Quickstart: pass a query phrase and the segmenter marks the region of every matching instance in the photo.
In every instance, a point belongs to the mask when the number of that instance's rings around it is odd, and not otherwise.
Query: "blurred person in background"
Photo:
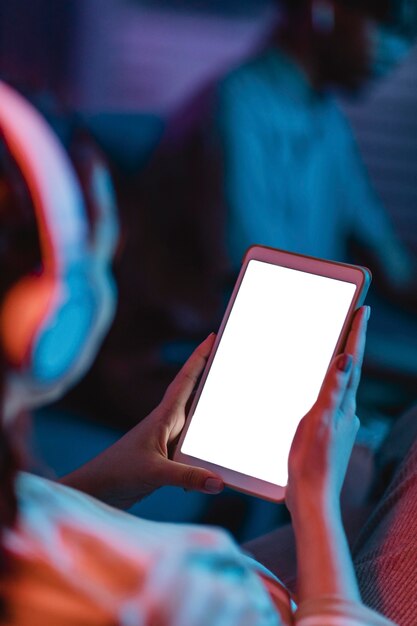
[[[332,93],[335,89],[357,94],[369,80],[373,64],[378,21],[386,18],[389,12],[389,2],[345,0],[280,0],[281,18],[267,50],[234,71],[223,80],[218,91],[217,122],[221,140],[224,163],[223,185],[227,208],[227,247],[230,264],[234,271],[238,270],[245,250],[253,242],[329,259],[348,260],[353,243],[359,261],[371,265],[378,282],[389,294],[408,302],[415,292],[417,264],[397,238],[390,220],[369,181],[348,123],[337,105]]]
[[[90,171],[90,192],[97,198],[95,220],[88,219],[81,188],[66,155],[38,114],[8,86],[0,84],[1,161],[0,332],[0,469],[2,477],[0,495],[0,587],[2,623],[36,626],[47,624],[99,624],[203,626],[230,625],[339,624],[341,618],[362,626],[388,626],[391,622],[362,605],[340,517],[340,491],[359,422],[355,414],[355,396],[359,378],[369,311],[364,307],[356,314],[344,353],[334,360],[316,404],[302,421],[290,455],[287,500],[296,530],[299,572],[298,609],[295,615],[286,589],[268,570],[244,555],[223,532],[205,528],[152,523],[118,512],[166,483],[213,493],[222,490],[222,481],[206,470],[187,467],[169,460],[169,452],[184,423],[186,404],[210,353],[214,337],[210,337],[197,349],[168,389],[160,405],[148,417],[113,446],[57,484],[21,470],[27,467],[25,416],[29,409],[64,392],[90,365],[110,323],[115,304],[109,265],[116,241],[114,206],[102,183],[105,172],[99,163]]]

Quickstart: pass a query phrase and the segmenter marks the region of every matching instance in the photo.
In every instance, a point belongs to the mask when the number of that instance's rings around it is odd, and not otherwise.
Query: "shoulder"
[[[248,564],[244,556],[233,542],[228,539],[226,544],[213,546],[203,545],[200,540],[181,549],[177,547],[156,562],[152,578],[157,581],[155,591],[170,615],[176,615],[175,626],[206,623],[207,615],[210,615],[210,625],[216,626],[223,623],[226,615],[229,626],[239,626],[243,617],[247,626],[279,626],[281,622],[270,596],[260,578]]]
[[[20,582],[14,589],[17,607],[24,588],[35,599],[47,598],[52,587],[57,587],[67,609],[75,612],[81,604],[85,613],[96,607],[98,615],[104,616],[101,623],[106,615],[117,619],[128,610],[138,623],[148,624],[163,623],[172,626],[201,624],[208,613],[214,617],[210,622],[214,626],[228,615],[230,625],[238,624],[242,614],[248,615],[247,624],[275,625],[279,623],[268,594],[238,547],[225,531],[210,528],[149,522],[111,509],[76,491],[30,475],[23,475],[19,477],[20,525],[8,538],[9,548],[21,572]],[[36,600],[34,606],[47,622],[51,615],[49,605]],[[44,575],[39,576],[40,563],[45,570]]]

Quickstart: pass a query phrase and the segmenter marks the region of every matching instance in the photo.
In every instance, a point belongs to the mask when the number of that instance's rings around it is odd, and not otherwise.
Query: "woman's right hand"
[[[327,515],[339,509],[340,493],[359,426],[359,420],[356,414],[356,394],[360,378],[366,335],[366,329],[370,311],[369,307],[361,307],[355,314],[343,354],[335,358],[326,376],[316,403],[300,423],[293,441],[289,457],[289,479],[286,494],[286,502],[295,524],[303,516],[314,511]]]

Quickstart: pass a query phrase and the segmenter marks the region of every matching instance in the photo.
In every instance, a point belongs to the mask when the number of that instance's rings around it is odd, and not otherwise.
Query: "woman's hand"
[[[313,407],[300,423],[293,442],[289,457],[289,479],[286,496],[286,503],[292,514],[294,521],[308,509],[318,507],[325,512],[338,509],[341,489],[359,425],[359,420],[356,414],[356,394],[359,383],[365,343],[367,322],[370,311],[369,307],[363,307],[356,312],[346,344],[344,354],[338,356],[333,362],[322,386],[318,399]]]
[[[289,457],[289,478],[286,499],[292,518],[297,550],[298,594],[300,602],[317,600],[331,596],[354,602],[360,602],[360,597],[340,512],[340,494],[359,424],[356,414],[356,393],[359,382],[365,342],[366,327],[370,309],[363,306],[355,315],[347,341],[344,354],[337,357],[332,364],[322,386],[317,402],[301,422],[295,436]]]
[[[214,342],[214,334],[208,337],[193,353],[168,388],[159,406],[147,417],[118,441],[90,462],[66,477],[61,482],[86,492],[114,506],[121,508],[128,508],[142,498],[162,486],[175,486],[207,493],[219,493],[225,487],[222,479],[208,470],[189,466],[169,460],[171,448],[177,439],[184,425],[186,404],[206,363]]]

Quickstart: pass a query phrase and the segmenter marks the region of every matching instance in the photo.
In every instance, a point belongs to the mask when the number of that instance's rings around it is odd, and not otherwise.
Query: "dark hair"
[[[16,164],[9,154],[3,138],[0,133],[0,308],[10,287],[26,274],[38,266],[41,258],[37,227],[31,196],[21,173]],[[9,558],[3,544],[4,529],[14,526],[17,514],[17,505],[14,485],[16,473],[19,467],[19,456],[5,424],[3,412],[5,391],[5,384],[8,366],[0,340],[0,577],[6,576],[10,570]],[[4,598],[0,598],[0,618],[4,617],[6,610]]]
[[[11,569],[11,565],[8,553],[3,544],[3,537],[5,529],[13,527],[15,523],[17,515],[17,504],[14,484],[15,482],[15,476],[19,465],[18,456],[4,426],[3,415],[0,415],[0,482],[1,486],[0,491],[0,579],[8,575]],[[4,358],[0,347],[0,398],[3,402],[4,394],[4,384],[6,371]],[[5,599],[0,596],[0,619],[4,617],[6,613],[7,607]]]

